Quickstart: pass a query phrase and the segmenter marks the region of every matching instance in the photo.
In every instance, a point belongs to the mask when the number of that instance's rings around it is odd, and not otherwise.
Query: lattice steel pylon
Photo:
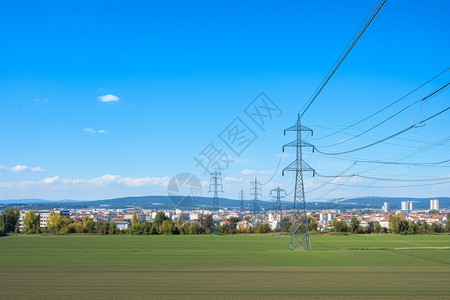
[[[301,246],[307,250],[311,249],[305,200],[303,177],[303,171],[309,171],[313,172],[313,177],[315,174],[315,170],[310,167],[307,163],[303,161],[302,154],[302,148],[307,147],[311,147],[314,152],[314,146],[309,143],[302,140],[302,131],[310,131],[312,136],[313,131],[310,129],[301,125],[300,115],[299,114],[295,125],[284,130],[284,134],[288,131],[295,131],[297,134],[297,139],[283,146],[282,151],[284,152],[285,147],[296,147],[296,160],[286,167],[282,172],[283,177],[285,171],[296,171],[296,181],[294,189],[294,201],[292,215],[291,235],[290,244],[290,250],[293,250],[299,246]]]
[[[215,171],[211,173],[210,174],[210,178],[209,193],[213,192],[213,211],[217,211],[218,213],[219,207],[219,198],[218,196],[219,192],[223,193],[222,175],[220,171]],[[220,226],[217,226],[218,220],[215,222],[212,215],[211,218],[211,233],[216,233],[220,232]]]
[[[279,219],[278,226],[281,233],[285,232],[284,231],[283,228],[282,209],[282,205],[281,200],[282,198],[286,198],[286,190],[282,189],[278,186],[277,188],[271,190],[270,193],[270,197],[274,198],[277,202],[276,205],[276,209],[278,216],[279,214]]]
[[[256,217],[259,212],[260,208],[258,196],[261,196],[261,188],[257,188],[260,183],[258,182],[256,177],[255,176],[255,181],[251,182],[252,187],[250,189],[250,195],[254,196],[253,203],[252,202],[253,221],[254,224],[252,225],[256,225]]]
[[[242,188],[239,193],[240,205],[240,212],[243,213],[245,209],[245,205],[244,200],[245,196],[244,191]]]

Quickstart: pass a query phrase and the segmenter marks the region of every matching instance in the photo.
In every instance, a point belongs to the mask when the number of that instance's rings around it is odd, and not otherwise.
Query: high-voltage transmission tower
[[[219,207],[219,198],[218,196],[219,192],[223,193],[222,174],[218,171],[214,171],[214,172],[210,174],[210,179],[209,192],[213,192],[213,211],[217,211],[218,213]],[[218,219],[217,222],[214,221],[213,216],[211,216],[211,233],[219,233],[220,231],[220,226],[217,226],[221,223],[217,224],[215,224],[220,221]]]
[[[282,172],[283,177],[285,171],[296,171],[296,178],[294,190],[294,202],[292,216],[291,236],[290,243],[290,251],[300,246],[307,250],[311,250],[310,242],[305,198],[303,178],[303,171],[311,171],[315,176],[315,170],[310,167],[307,163],[303,161],[302,154],[302,149],[305,147],[311,147],[314,152],[314,146],[307,142],[302,140],[302,131],[311,132],[311,136],[313,134],[312,130],[301,125],[300,114],[295,125],[284,130],[284,134],[288,131],[293,131],[297,133],[297,139],[283,146],[283,153],[285,147],[296,147],[296,160],[286,167]]]
[[[281,200],[282,198],[286,198],[286,190],[282,189],[278,186],[277,188],[271,190],[270,193],[270,197],[274,198],[277,202],[276,205],[276,209],[277,213],[279,216],[279,220],[278,225],[281,233],[282,232],[283,234],[284,230],[283,224],[282,209],[282,205]]]
[[[242,188],[239,193],[240,205],[240,212],[243,213],[245,209],[245,205],[244,200],[245,196],[244,191]]]
[[[261,184],[258,182],[256,177],[255,176],[255,181],[251,182],[250,195],[254,196],[253,202],[252,204],[253,220],[254,224],[252,225],[256,225],[256,217],[259,212],[260,208],[259,203],[258,196],[261,196],[261,188],[257,188],[259,187],[257,186]]]
[[[213,210],[218,210],[219,208],[219,200],[218,193],[221,192],[223,193],[222,176],[221,172],[217,171],[212,172],[214,173],[210,173],[210,178],[209,193],[213,192]]]

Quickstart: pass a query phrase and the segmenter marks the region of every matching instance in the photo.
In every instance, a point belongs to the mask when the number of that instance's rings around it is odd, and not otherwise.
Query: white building
[[[404,211],[409,211],[413,210],[413,201],[401,201],[401,210]]]
[[[387,218],[385,219],[379,221],[381,222],[379,222],[381,227],[385,228],[389,228],[389,219]]]
[[[389,203],[388,202],[384,202],[383,206],[382,207],[383,212],[388,212],[389,210]]]
[[[329,224],[333,218],[334,219],[336,217],[336,213],[332,212],[322,212],[319,214],[320,218],[320,222],[323,224]]]
[[[430,200],[430,210],[437,210],[438,212],[439,208],[439,200],[437,199],[434,199]]]
[[[126,230],[128,229],[130,225],[129,221],[115,221],[116,227],[118,229],[122,230]]]

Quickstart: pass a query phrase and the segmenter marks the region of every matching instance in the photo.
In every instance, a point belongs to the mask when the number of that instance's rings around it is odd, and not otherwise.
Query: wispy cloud
[[[230,182],[240,182],[244,180],[242,178],[230,177],[225,177],[224,180]]]
[[[33,99],[32,101],[38,103],[47,103],[49,102],[48,99],[44,98],[45,99],[41,99],[35,98],[37,99]]]
[[[255,170],[245,169],[240,172],[244,175],[251,175],[255,173]]]
[[[0,169],[7,170],[15,172],[28,171],[37,172],[41,172],[45,171],[45,170],[39,167],[31,167],[24,165],[18,165],[11,167],[6,167],[2,165],[0,165]]]
[[[118,102],[120,100],[119,97],[116,96],[111,94],[108,94],[100,96],[97,97],[98,101],[103,102]]]
[[[78,186],[82,185],[96,187],[102,187],[110,185],[120,185],[132,187],[153,186],[167,186],[170,179],[169,177],[124,177],[117,175],[106,174],[102,176],[89,179],[84,179],[62,178],[59,176],[48,177],[38,181],[7,182],[0,183],[0,187],[5,188],[17,188],[29,186],[44,185]]]
[[[82,130],[88,132],[93,133],[97,133],[102,134],[107,133],[107,131],[102,129],[98,130],[96,130],[92,128],[85,128]]]
[[[264,170],[257,172],[262,175],[271,175],[276,171],[271,171]]]

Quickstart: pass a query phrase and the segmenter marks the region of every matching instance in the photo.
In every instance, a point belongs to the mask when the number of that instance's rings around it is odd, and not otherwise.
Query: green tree
[[[431,215],[435,215],[439,214],[439,211],[435,209],[432,209],[428,211],[428,214]]]
[[[109,234],[112,235],[116,234],[118,230],[116,226],[115,221],[111,221],[110,223],[109,230]]]
[[[69,223],[67,232],[70,233],[83,233],[85,232],[83,226],[81,222],[74,222],[70,224]]]
[[[291,217],[285,216],[287,217],[283,217],[282,222],[283,220],[282,224],[283,222],[283,227],[282,231],[285,232],[290,232],[291,228],[291,225],[292,221]]]
[[[162,228],[163,228],[162,232],[167,235],[169,235],[173,234],[173,224],[172,220],[164,220],[162,224]]]
[[[202,220],[202,227],[205,232],[208,233],[210,232],[212,223],[213,222],[211,213],[204,216]]]
[[[61,220],[61,227],[60,232],[64,233],[68,233],[69,231],[69,225],[73,223],[73,220],[65,217],[62,217]]]
[[[154,219],[154,223],[153,223],[158,229],[161,226],[164,220],[168,220],[168,216],[167,218],[164,212],[158,212],[155,217]]]
[[[157,224],[153,224],[151,227],[150,232],[150,234],[155,235],[157,235],[159,232],[158,226],[155,225]]]
[[[62,222],[61,217],[59,213],[56,213],[52,210],[51,210],[47,219],[47,227],[48,231],[54,233],[58,232],[61,228],[62,226]]]
[[[359,228],[359,222],[355,216],[352,216],[350,221],[349,224],[349,228],[352,233],[357,233]]]
[[[238,221],[239,223],[239,218],[235,217],[231,217],[229,218],[228,219],[229,223],[230,221],[230,229],[232,230],[236,229],[237,225]]]
[[[335,218],[331,221],[331,224],[335,232],[346,232],[348,231],[348,227],[345,221],[339,220]]]
[[[398,215],[390,214],[389,219],[389,228],[392,233],[398,234],[402,233],[406,233],[408,228],[408,221],[404,219],[402,215]]]
[[[261,224],[260,222],[256,228],[256,233],[267,233],[271,232],[270,222],[269,224],[269,222],[261,222]]]
[[[180,231],[181,232],[183,225],[184,221],[182,217],[180,216],[178,216],[176,224],[177,227]]]
[[[418,229],[419,226],[415,223],[411,221],[409,221],[407,227],[407,231],[406,231],[408,235],[412,235],[416,233]]]
[[[83,216],[82,220],[82,224],[85,232],[89,233],[93,233],[95,229],[95,222],[87,216]]]
[[[447,218],[445,226],[445,230],[446,232],[450,232],[450,212],[448,215],[447,213]]]
[[[190,226],[189,227],[188,231],[190,235],[197,234],[201,233],[200,232],[200,226],[198,222],[192,222]]]
[[[443,226],[435,222],[430,225],[429,230],[430,232],[439,233],[443,232]]]
[[[311,231],[317,231],[318,225],[317,219],[312,216],[307,216],[308,222],[308,230]]]
[[[132,215],[132,220],[131,222],[132,226],[139,223],[139,219],[136,211],[134,211]]]
[[[379,222],[376,222],[375,226],[374,224],[374,228],[373,232],[376,233],[380,233],[382,232],[382,228]]]
[[[39,232],[40,224],[40,216],[35,214],[34,210],[29,210],[25,215],[23,219],[23,232],[25,233],[32,234],[37,233]]]
[[[6,233],[13,232],[18,228],[19,221],[20,215],[20,211],[17,209],[12,208],[8,208],[4,210],[3,210],[1,215],[0,218],[0,228],[2,228]]]
[[[230,228],[228,228],[224,223],[222,226],[221,224],[220,231],[222,234],[229,234],[230,232]]]
[[[417,232],[423,234],[425,234],[427,232],[428,226],[426,222],[427,221],[421,221],[423,222],[419,222],[418,225]]]
[[[105,221],[98,221],[96,226],[95,231],[98,234],[107,235],[109,233],[109,229],[110,223]]]

